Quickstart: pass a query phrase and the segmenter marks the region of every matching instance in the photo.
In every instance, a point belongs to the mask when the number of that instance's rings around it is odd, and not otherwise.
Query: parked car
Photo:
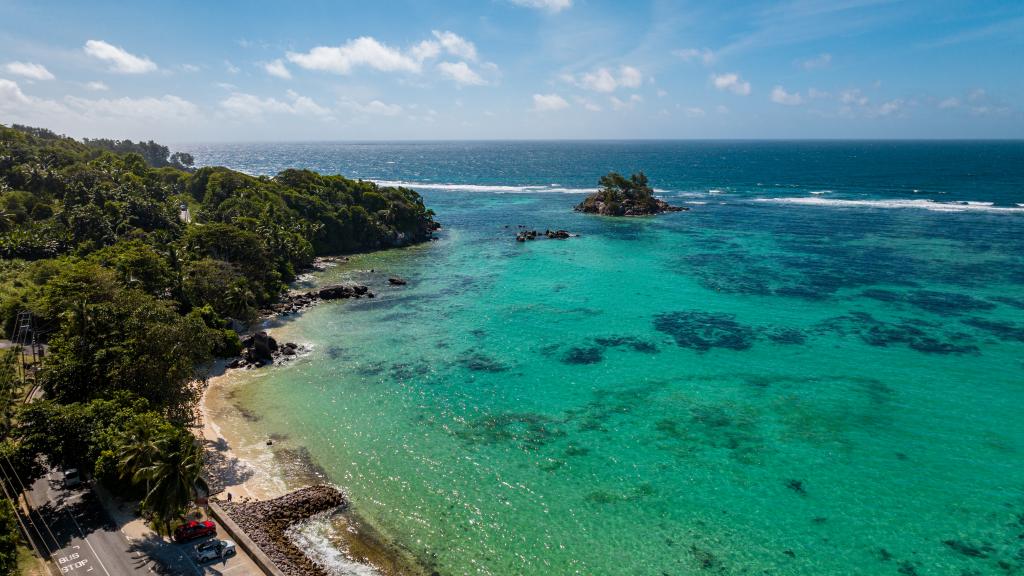
[[[79,471],[74,468],[64,470],[63,477],[63,484],[65,488],[72,488],[81,485],[81,479]]]
[[[212,521],[190,521],[175,528],[174,533],[174,540],[177,542],[184,542],[207,536],[216,535],[216,524]]]
[[[194,557],[197,563],[203,563],[219,559],[225,559],[236,554],[237,550],[234,542],[230,540],[226,540],[212,539],[199,544],[195,548],[195,552]]]

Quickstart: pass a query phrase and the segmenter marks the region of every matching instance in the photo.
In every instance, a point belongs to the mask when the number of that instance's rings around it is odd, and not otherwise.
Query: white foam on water
[[[524,186],[467,184],[420,182],[416,182],[396,180],[371,180],[381,186],[399,186],[416,189],[494,193],[553,193],[586,194],[595,192],[598,188],[572,188],[562,187],[555,184],[547,185],[530,185]]]
[[[381,572],[372,566],[352,560],[344,551],[337,548],[333,542],[340,540],[335,533],[336,528],[329,515],[321,514],[294,525],[288,529],[287,536],[311,560],[324,569],[332,576],[382,576]]]
[[[552,193],[577,194],[590,194],[596,192],[599,188],[577,188],[565,187],[555,183],[544,185],[495,185],[421,182],[398,180],[387,180],[367,179],[381,186],[405,187],[414,189],[473,192],[507,194]],[[670,191],[663,189],[653,188],[654,193],[663,194]]]
[[[824,189],[826,190],[814,190],[810,191],[810,194],[817,195],[821,195],[831,193],[834,191],[832,190]]]
[[[762,202],[831,207],[855,207],[893,209],[902,208],[912,208],[943,212],[966,212],[971,211],[1001,213],[1024,213],[1024,207],[1018,203],[1018,207],[996,206],[991,202],[966,201],[962,202],[940,202],[924,199],[859,200],[824,198],[816,196],[808,197],[756,198],[755,201]]]

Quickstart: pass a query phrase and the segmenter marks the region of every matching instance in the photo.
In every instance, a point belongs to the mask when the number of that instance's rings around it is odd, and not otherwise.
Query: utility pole
[[[34,377],[41,355],[40,344],[38,338],[38,332],[35,328],[32,313],[26,310],[18,311],[15,326],[15,330],[12,340],[14,353],[18,362],[20,379],[23,387],[30,378],[34,381]]]

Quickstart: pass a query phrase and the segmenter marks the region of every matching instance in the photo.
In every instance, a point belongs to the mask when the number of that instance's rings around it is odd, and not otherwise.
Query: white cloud
[[[707,48],[700,49],[694,48],[687,48],[673,51],[674,55],[686,62],[689,62],[699,60],[705,65],[711,65],[716,59],[716,54],[711,50]]]
[[[459,86],[474,85],[486,85],[487,81],[482,78],[479,74],[470,68],[466,62],[440,62],[437,67],[441,74],[455,81]]]
[[[569,103],[564,98],[557,94],[534,94],[532,98],[533,100],[533,106],[532,110],[540,112],[561,110],[569,107]]]
[[[803,103],[803,98],[799,92],[789,93],[781,86],[775,86],[772,91],[770,97],[771,101],[778,104],[793,106],[798,105]]]
[[[620,69],[619,84],[624,87],[628,87],[632,88],[639,87],[642,83],[643,79],[643,75],[637,68],[629,66],[622,66]]]
[[[863,95],[859,89],[846,89],[839,93],[839,99],[842,104],[849,105],[866,106],[869,100],[868,97]]]
[[[826,91],[821,91],[813,87],[808,90],[808,97],[811,99],[822,99],[830,97],[830,93]]]
[[[292,90],[288,90],[286,94],[292,102],[292,107],[295,114],[302,115],[310,115],[325,116],[331,113],[329,110],[317,104],[310,98],[299,94]]]
[[[0,112],[11,116],[14,121],[26,121],[30,119],[49,119],[55,115],[67,112],[66,108],[61,104],[55,101],[37,98],[24,94],[16,81],[0,78]]]
[[[572,5],[572,0],[508,0],[512,3],[524,7],[545,10],[554,13],[570,8]]]
[[[450,31],[446,31],[442,32],[435,30],[431,32],[440,44],[449,54],[466,60],[473,61],[477,61],[477,53],[475,45],[471,42]]]
[[[581,106],[586,110],[592,112],[598,112],[602,111],[602,107],[586,98],[581,97],[577,97],[573,99]]]
[[[109,63],[111,72],[130,74],[146,73],[157,70],[157,65],[147,58],[133,55],[121,48],[100,40],[88,40],[83,49],[87,55]]]
[[[441,52],[441,45],[437,42],[429,40],[424,40],[410,49],[410,54],[416,61],[420,62],[437,57]]]
[[[220,107],[231,116],[257,119],[269,114],[279,114],[315,116],[329,116],[330,110],[317,104],[311,99],[289,90],[287,94],[289,101],[284,101],[271,97],[263,98],[250,94],[237,92],[220,102]]]
[[[800,64],[804,69],[809,70],[824,68],[830,65],[832,58],[831,54],[827,53],[823,53],[818,56],[801,61]]]
[[[582,88],[599,92],[613,92],[618,86],[618,82],[612,74],[607,68],[601,68],[597,71],[583,74],[578,77],[570,76],[566,77],[569,81]]]
[[[364,104],[350,100],[341,101],[341,105],[354,111],[361,113],[382,116],[397,116],[403,112],[403,106],[396,104],[388,104],[376,99]]]
[[[198,72],[200,69],[200,67],[195,65],[186,63],[181,65],[181,69],[186,72]]]
[[[17,82],[0,78],[0,108],[7,109],[14,108],[15,105],[31,104],[32,100],[22,92]]]
[[[230,61],[225,59],[224,63],[226,71],[230,74],[235,75],[242,71]]]
[[[46,67],[40,64],[25,62],[14,61],[5,65],[4,68],[8,73],[20,76],[34,80],[53,80],[55,77]]]
[[[743,80],[735,73],[728,73],[719,75],[712,75],[711,79],[715,87],[719,90],[727,90],[739,95],[749,95],[751,91],[751,86],[749,82]]]
[[[899,99],[884,102],[874,113],[879,116],[887,116],[900,112],[904,105],[904,100]]]
[[[67,132],[94,135],[132,135],[137,138],[151,133],[158,125],[170,130],[183,129],[188,133],[203,116],[199,107],[189,101],[174,95],[166,95],[158,97],[88,98],[72,95],[65,96],[62,101],[39,98],[23,93],[16,82],[0,78],[0,115],[14,122],[36,125],[44,125]]]
[[[938,108],[943,109],[950,109],[959,107],[960,103],[959,99],[954,97],[950,97],[943,100],[938,103]]]
[[[105,91],[109,90],[109,86],[104,83],[100,81],[90,81],[85,84],[86,89],[93,91]]]
[[[404,54],[399,50],[388,46],[371,37],[365,36],[351,40],[340,46],[318,46],[306,53],[287,52],[286,56],[288,60],[306,69],[332,72],[338,74],[349,74],[353,68],[363,66],[386,72],[401,71],[418,73],[421,69],[421,62],[410,55]]]
[[[118,118],[157,121],[187,121],[196,119],[199,115],[199,108],[191,102],[174,95],[166,95],[158,98],[154,97],[106,99],[89,99],[66,95],[65,100],[69,107],[81,113],[83,117],[92,119],[99,118]]]
[[[566,74],[562,75],[563,80],[583,89],[605,93],[613,92],[621,87],[635,88],[640,86],[643,81],[643,74],[635,67],[624,65],[619,68],[617,75],[604,66],[594,71],[578,75]]]
[[[624,100],[618,98],[614,96],[610,97],[610,101],[614,110],[630,110],[634,108],[636,104],[643,102],[643,97],[637,94],[633,94],[628,99]]]
[[[656,94],[659,98],[663,98],[669,95],[667,91],[663,89],[658,89],[660,90],[657,90]]]
[[[699,107],[687,107],[685,111],[686,116],[693,118],[700,118],[706,116],[705,110]]]
[[[275,60],[264,64],[264,68],[267,73],[272,76],[284,79],[291,79],[291,73],[281,59],[277,59]]]

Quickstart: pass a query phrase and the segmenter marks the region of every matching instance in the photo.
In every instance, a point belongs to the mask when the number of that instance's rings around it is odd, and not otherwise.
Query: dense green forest
[[[232,327],[254,319],[316,255],[365,251],[425,241],[434,229],[433,214],[415,191],[300,170],[286,170],[273,177],[255,177],[221,167],[191,169],[192,157],[151,142],[70,139],[44,129],[0,126],[0,326],[9,338],[18,311],[28,311],[49,347],[36,376],[47,399],[5,411],[4,437],[0,449],[26,479],[39,473],[35,456],[44,454],[54,466],[77,467],[108,485],[140,495],[147,510],[164,523],[177,516],[189,499],[189,488],[201,469],[201,454],[186,427],[193,421],[203,375],[214,357],[238,354],[241,342]]]

